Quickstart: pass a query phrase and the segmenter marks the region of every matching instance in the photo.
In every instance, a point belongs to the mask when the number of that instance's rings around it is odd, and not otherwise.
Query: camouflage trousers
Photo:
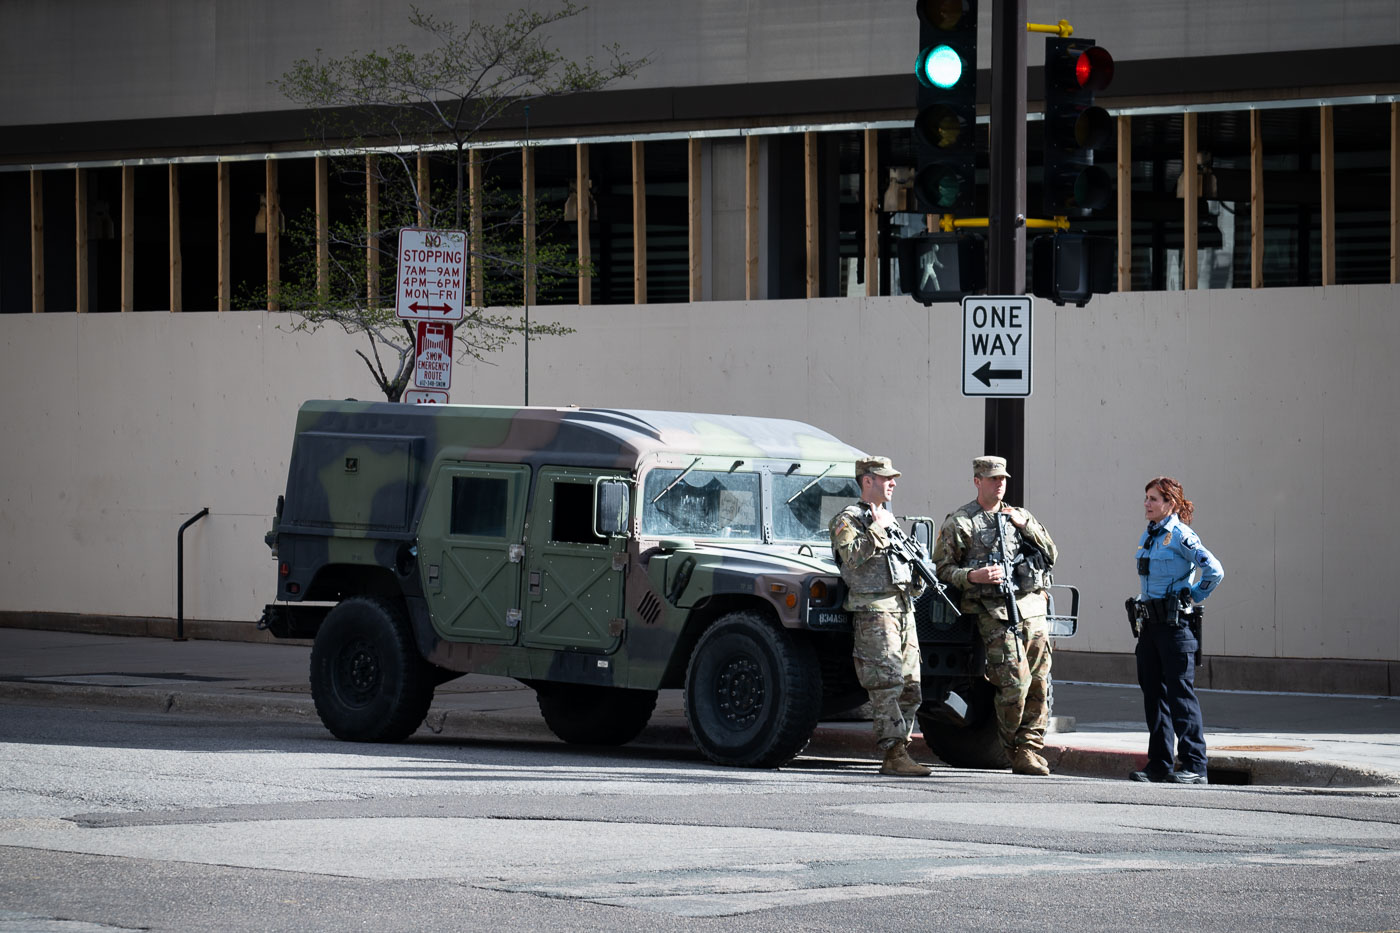
[[[920,678],[920,659],[914,615],[911,607],[902,611],[853,611],[855,673],[870,697],[874,730],[878,747],[883,751],[900,742],[908,742],[913,729],[916,712],[922,701]]]
[[[984,642],[986,657],[986,678],[995,687],[994,706],[1001,741],[1009,754],[1021,745],[1037,752],[1043,748],[1045,731],[1049,714],[1049,689],[1051,658],[1047,618],[1043,616],[1023,618],[1020,638],[1002,620],[980,613],[977,618],[979,632]]]

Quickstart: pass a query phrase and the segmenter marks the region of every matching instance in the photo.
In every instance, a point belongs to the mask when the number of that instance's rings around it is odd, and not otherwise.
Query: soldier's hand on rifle
[[[980,584],[999,584],[1003,578],[1003,572],[1000,565],[993,564],[977,568],[969,572],[968,577],[969,582]]]
[[[898,523],[891,511],[882,508],[878,508],[873,510],[872,526],[879,528],[893,526],[898,527]]]
[[[1001,513],[1006,515],[1008,518],[1017,529],[1024,529],[1028,519],[1028,513],[1023,509],[1007,506],[1003,506]]]

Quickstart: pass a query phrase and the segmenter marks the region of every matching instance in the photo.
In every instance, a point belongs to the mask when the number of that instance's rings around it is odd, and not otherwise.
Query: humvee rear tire
[[[685,686],[685,714],[696,745],[710,759],[721,764],[746,767],[775,768],[791,760],[806,746],[819,720],[822,695],[820,667],[814,647],[752,612],[734,612],[721,617],[702,634],[690,659]]]
[[[397,604],[379,597],[355,596],[341,602],[329,612],[318,631],[311,651],[310,678],[315,708],[325,727],[339,739],[360,742],[399,742],[413,734],[422,723],[434,696],[434,677],[429,665],[418,654],[404,613]]]
[[[558,738],[572,744],[617,746],[630,742],[645,728],[655,707],[658,692],[604,686],[538,682],[534,684],[540,710],[547,725]]]
[[[993,688],[984,681],[971,686],[968,698],[967,725],[960,725],[920,711],[918,717],[925,744],[941,760],[951,767],[985,769],[1003,769],[1011,766],[999,735],[993,702]]]

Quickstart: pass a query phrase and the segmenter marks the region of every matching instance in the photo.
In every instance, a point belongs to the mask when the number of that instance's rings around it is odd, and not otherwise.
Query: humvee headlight
[[[822,580],[817,580],[812,583],[809,588],[809,594],[810,602],[814,605],[823,605],[826,601],[828,597],[828,587],[826,581]]]

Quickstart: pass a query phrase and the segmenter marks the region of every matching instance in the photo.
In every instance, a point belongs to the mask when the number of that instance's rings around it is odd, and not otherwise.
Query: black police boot
[[[1129,779],[1136,782],[1150,782],[1154,783],[1171,782],[1174,776],[1173,772],[1164,772],[1148,769],[1130,772]]]

